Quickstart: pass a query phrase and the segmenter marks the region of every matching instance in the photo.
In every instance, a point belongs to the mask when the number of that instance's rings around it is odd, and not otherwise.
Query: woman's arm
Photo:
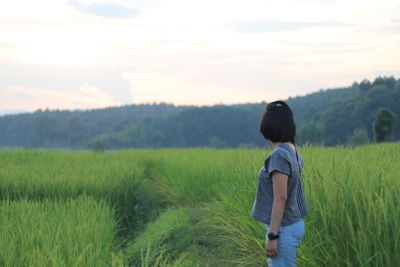
[[[288,175],[278,172],[274,172],[272,177],[273,183],[273,188],[274,200],[272,210],[271,218],[270,227],[269,231],[277,234],[279,230],[285,207],[287,198],[287,189]]]
[[[273,183],[273,188],[274,200],[272,210],[269,232],[273,232],[274,234],[278,233],[283,215],[286,203],[287,195],[287,189],[288,175],[278,172],[274,172],[272,177]],[[272,258],[277,256],[278,252],[277,251],[277,240],[268,240],[267,245],[266,251],[266,255]]]

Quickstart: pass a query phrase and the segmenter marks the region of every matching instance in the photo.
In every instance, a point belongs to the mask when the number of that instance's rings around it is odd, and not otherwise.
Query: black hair
[[[283,101],[277,101],[270,103],[266,106],[265,110],[262,115],[259,127],[260,132],[264,137],[272,142],[291,142],[295,145],[296,128],[294,120],[292,111],[288,105],[288,104]]]

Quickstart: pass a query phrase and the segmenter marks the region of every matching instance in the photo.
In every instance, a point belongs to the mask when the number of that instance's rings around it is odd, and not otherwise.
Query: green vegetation
[[[2,233],[0,240],[0,258],[1,266],[110,266],[112,262],[112,249],[115,245],[114,240],[116,232],[116,223],[113,212],[104,202],[95,202],[92,197],[81,196],[74,200],[58,201],[46,199],[40,202],[23,199],[16,201],[3,200],[0,207],[0,225]]]
[[[145,222],[158,212],[156,207],[160,206],[155,194],[152,194],[148,181],[142,178],[145,171],[145,166],[143,159],[146,153],[138,154],[125,151],[103,154],[83,152],[65,152],[30,150],[3,150],[0,154],[0,161],[3,166],[0,170],[0,193],[1,199],[19,200],[21,198],[28,198],[33,200],[50,199],[69,199],[85,194],[100,200],[104,199],[111,206],[115,207],[119,218],[121,234],[125,234]],[[133,216],[137,220],[132,220]]]
[[[184,207],[179,209],[169,209],[159,216],[156,221],[153,222],[148,225],[143,233],[129,243],[125,251],[128,259],[128,262],[136,266],[138,266],[143,263],[143,259],[145,258],[148,265],[153,265],[160,256],[165,255],[179,255],[186,248],[190,245],[190,236],[188,231],[190,227],[188,212]]]
[[[208,107],[176,106],[165,104],[131,105],[102,109],[81,111],[39,110],[32,113],[0,116],[0,147],[89,149],[100,152],[106,149],[141,148],[171,148],[200,147],[223,148],[263,148],[265,143],[258,130],[259,118],[266,105],[260,95],[260,103],[231,105],[217,105]],[[379,108],[388,108],[400,118],[400,80],[393,77],[378,77],[372,82],[365,80],[347,87],[325,90],[302,96],[287,99],[293,110],[298,130],[297,143],[302,144],[322,144],[326,146],[334,146],[340,144],[360,145],[360,131],[365,131],[362,135],[361,143],[373,139],[372,123]],[[400,127],[394,127],[393,140],[400,140]]]
[[[147,251],[146,257],[147,263],[154,262],[157,257],[162,253],[171,254],[172,251],[169,251],[169,247],[173,247],[168,242],[168,240],[178,241],[180,240],[183,229],[188,226],[188,218],[184,209],[175,210],[167,210],[154,222],[148,225],[144,233],[139,236],[128,245],[126,250],[128,259],[129,262],[139,266],[141,262],[141,256]],[[149,251],[145,249],[149,247]]]
[[[374,138],[375,142],[388,142],[392,141],[393,132],[395,124],[396,118],[398,116],[386,108],[379,108],[376,114],[376,117],[373,123],[373,130]]]
[[[265,226],[248,216],[254,200],[258,173],[269,151],[258,149],[203,149],[128,150],[100,153],[58,151],[0,150],[0,189],[2,201],[0,223],[4,233],[0,238],[0,263],[5,266],[22,265],[41,266],[177,266],[181,267],[204,266],[266,266],[264,252]],[[382,143],[372,145],[330,148],[306,146],[299,148],[305,163],[303,177],[309,209],[306,219],[306,234],[298,254],[298,266],[400,266],[398,254],[400,250],[400,207],[398,203],[400,196],[400,166],[394,162],[400,157],[400,143]]]
[[[354,130],[349,140],[349,144],[353,146],[355,146],[364,145],[370,142],[367,134],[366,130],[361,128],[358,128]]]

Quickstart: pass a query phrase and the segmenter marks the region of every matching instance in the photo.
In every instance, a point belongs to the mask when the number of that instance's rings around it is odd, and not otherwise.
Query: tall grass
[[[181,203],[199,207],[214,216],[206,216],[202,218],[204,224],[218,231],[217,238],[225,241],[223,246],[227,248],[221,256],[218,267],[229,263],[234,264],[240,264],[244,262],[248,265],[260,266],[260,259],[263,255],[262,244],[263,228],[261,224],[257,223],[248,215],[254,198],[258,172],[268,151],[260,150],[214,150],[206,149],[198,150],[193,149],[185,151],[184,159],[183,154],[175,150],[175,155],[167,152],[160,164],[159,172],[155,175],[164,189],[165,197],[174,199],[173,203]]]
[[[178,248],[182,249],[182,245],[177,245],[180,241],[185,238],[182,234],[189,226],[189,218],[186,209],[182,208],[178,209],[169,209],[159,216],[157,220],[149,224],[144,232],[129,244],[127,246],[126,251],[127,261],[133,266],[139,266],[145,259],[146,265],[154,264],[159,261],[160,257],[164,254],[169,254]],[[142,257],[145,253],[146,257]],[[176,244],[171,244],[172,241]],[[188,244],[183,244],[184,246]]]
[[[352,149],[344,148],[301,148],[305,163],[303,177],[309,209],[309,215],[305,218],[306,224],[306,235],[299,252],[299,266],[400,266],[400,223],[400,201],[400,165],[395,163],[400,155],[400,144],[383,144]],[[263,251],[265,230],[263,225],[249,218],[248,214],[255,196],[255,189],[243,176],[240,180],[243,190],[222,193],[220,201],[207,205],[207,209],[213,212],[213,225],[223,231],[222,237],[237,245],[237,257],[232,261],[241,266],[261,266],[266,263]],[[254,172],[254,180],[258,174]]]
[[[4,198],[17,199],[21,197],[28,197],[34,199],[48,198],[59,199],[74,197],[84,193],[99,198],[107,197],[112,200],[118,201],[122,193],[131,187],[140,186],[140,178],[144,171],[144,167],[137,158],[136,154],[128,153],[109,153],[105,154],[80,152],[59,152],[27,150],[3,150],[0,154],[0,161],[3,165],[0,169],[0,197]]]
[[[249,214],[255,197],[258,173],[270,151],[265,150],[163,149],[159,150],[128,150],[101,154],[39,151],[1,151],[0,156],[0,198],[17,201],[66,200],[85,194],[99,201],[103,200],[116,211],[116,221],[125,220],[126,224],[119,224],[118,229],[145,229],[140,235],[127,235],[119,241],[126,244],[125,255],[113,254],[111,261],[124,263],[124,256],[132,266],[173,266],[174,262],[179,264],[207,266],[266,266],[266,259],[264,255],[265,229],[263,224],[252,219]],[[334,148],[308,147],[299,148],[305,163],[303,178],[309,213],[305,218],[306,234],[298,254],[298,266],[400,266],[400,204],[400,163],[400,143],[362,146],[355,148],[338,147]],[[137,228],[133,221],[142,221],[142,225],[151,218],[150,214],[157,214],[165,202],[170,205],[189,208],[193,214],[187,220],[187,214],[169,211],[145,228]],[[213,233],[196,238],[203,230]],[[221,258],[207,262],[206,257],[217,256]],[[9,242],[17,244],[22,241],[11,238]],[[194,231],[193,224],[202,225]],[[143,240],[156,240],[155,243],[144,242]],[[178,242],[180,238],[191,242]],[[195,216],[198,222],[192,221]],[[212,249],[218,252],[212,254]],[[104,262],[110,262],[108,257]]]
[[[219,194],[225,192],[242,188],[237,188],[238,178],[253,180],[248,171],[248,164],[255,165],[251,161],[263,153],[261,150],[254,150],[251,154],[246,150],[229,149],[223,150],[200,148],[202,149],[184,149],[176,150],[172,149],[160,150],[156,151],[158,158],[156,165],[151,170],[151,175],[155,180],[155,189],[167,200],[172,204],[196,206],[219,199]],[[242,156],[244,155],[251,155],[247,158]]]
[[[50,199],[58,200],[74,198],[82,194],[89,195],[98,200],[104,200],[111,206],[115,208],[120,224],[119,231],[123,236],[146,222],[158,212],[159,203],[147,180],[143,178],[146,171],[145,159],[147,151],[123,151],[106,153],[30,150],[2,150],[0,154],[0,199],[17,200],[21,198],[28,198],[33,200]]]
[[[114,239],[117,228],[113,210],[103,202],[99,202],[90,197],[81,196],[76,199],[71,199],[63,201],[57,201],[46,199],[40,202],[24,199],[17,201],[3,200],[0,205],[0,226],[1,230],[0,247],[0,261],[1,266],[85,266],[110,266],[112,262],[112,255],[115,244]]]
[[[400,196],[400,165],[395,163],[399,155],[399,144],[382,144],[378,145],[361,147],[354,149],[310,149],[305,151],[305,160],[309,162],[305,174],[306,188],[311,210],[307,220],[308,224],[307,239],[303,247],[302,259],[304,263],[313,262],[317,265],[329,263],[333,266],[347,265],[372,266],[400,266],[400,258],[398,254],[400,250],[400,208],[399,204]]]
[[[310,212],[306,218],[306,235],[299,251],[298,266],[400,266],[400,223],[400,178],[400,165],[395,163],[400,156],[400,144],[380,144],[354,148],[341,147],[333,148],[305,147],[299,149],[305,161],[303,177]],[[204,207],[213,216],[203,219],[209,225],[221,231],[220,238],[236,246],[227,260],[239,266],[263,266],[266,259],[264,255],[265,229],[263,224],[252,219],[249,215],[255,195],[258,172],[270,151],[254,150],[228,150],[220,151],[201,149],[202,150],[165,151],[154,175],[159,182],[166,197],[171,199],[172,203],[186,203],[187,205]]]

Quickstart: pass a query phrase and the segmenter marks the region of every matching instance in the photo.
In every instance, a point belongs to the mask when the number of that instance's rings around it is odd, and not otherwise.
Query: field
[[[270,151],[258,149],[233,149],[219,150],[202,148],[197,149],[125,150],[100,153],[82,151],[0,150],[0,228],[0,266],[187,266],[266,266],[264,251],[264,226],[249,216],[255,195],[258,172]],[[305,163],[303,178],[309,210],[306,219],[306,234],[298,254],[298,266],[400,266],[400,143],[387,143],[353,148],[347,147],[326,148],[318,147],[299,147]]]

